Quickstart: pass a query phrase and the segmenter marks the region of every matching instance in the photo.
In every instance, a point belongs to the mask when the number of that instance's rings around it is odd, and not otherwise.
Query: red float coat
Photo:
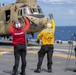
[[[10,33],[12,34],[13,38],[13,44],[14,46],[19,44],[23,44],[27,42],[26,41],[25,38],[26,40],[25,30],[27,32],[30,26],[30,24],[27,18],[24,18],[25,24],[26,24],[24,29],[18,29],[20,30],[14,29],[14,23],[10,25]]]

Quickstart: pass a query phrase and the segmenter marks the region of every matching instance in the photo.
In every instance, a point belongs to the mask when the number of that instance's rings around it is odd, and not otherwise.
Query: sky
[[[76,26],[76,0],[37,0],[37,4],[41,7],[44,14],[45,15],[47,16],[45,17],[49,17],[48,14],[53,14],[54,19],[57,26]],[[17,1],[15,0],[0,0],[0,3],[11,4],[11,3],[15,3]]]

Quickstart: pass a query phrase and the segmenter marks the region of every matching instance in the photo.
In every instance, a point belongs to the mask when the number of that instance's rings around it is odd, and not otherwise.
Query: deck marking
[[[6,54],[7,53],[13,52],[13,48],[0,48],[0,56],[2,56],[2,54]],[[32,50],[29,49],[31,48],[33,47],[31,47],[28,47],[26,48],[30,50],[26,50],[28,51],[26,52],[32,54],[37,54],[39,50],[36,50],[36,51],[34,50]],[[53,56],[61,57],[66,58],[67,58],[67,54],[64,54],[54,53]],[[66,51],[63,49],[54,49],[60,51],[62,50],[63,51]],[[71,56],[72,59],[75,59],[75,56]],[[33,49],[36,48],[35,49],[39,48],[38,49],[41,47],[34,47],[33,48]],[[8,51],[9,51],[10,52],[8,52]]]

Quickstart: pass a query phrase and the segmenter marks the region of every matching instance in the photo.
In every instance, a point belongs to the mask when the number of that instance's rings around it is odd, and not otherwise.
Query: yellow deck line
[[[53,56],[61,57],[66,58],[67,58],[68,55],[64,54],[53,54]],[[75,59],[75,56],[71,56],[71,59]],[[69,55],[69,57],[70,57],[70,56]]]
[[[27,51],[27,53],[37,54],[37,52],[33,51]]]
[[[0,52],[0,56],[2,56],[2,52]]]
[[[0,50],[9,51],[13,51],[13,48],[0,48]]]
[[[60,54],[56,53],[58,54],[53,54],[53,56],[60,57],[67,58],[67,55],[65,54]],[[0,50],[8,51],[12,51],[13,53],[13,48],[0,48]],[[27,49],[27,53],[33,54],[37,54],[37,52],[35,51],[30,50],[29,52]],[[75,59],[75,56],[71,56],[72,59]],[[2,52],[0,52],[0,56],[2,56]]]
[[[53,54],[53,56],[54,56],[57,57],[55,56],[60,57],[67,58],[67,55],[65,54]],[[37,54],[37,52],[33,51],[27,51],[27,53]],[[72,59],[75,59],[75,56],[71,56]],[[69,55],[69,57],[70,57],[70,56]]]

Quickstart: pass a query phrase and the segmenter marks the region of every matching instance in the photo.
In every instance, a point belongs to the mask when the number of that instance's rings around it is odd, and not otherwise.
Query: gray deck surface
[[[69,63],[69,65],[66,71],[65,70],[67,57],[63,57],[64,54],[64,56],[68,54],[68,50],[69,46],[64,44],[60,45],[62,44],[58,45],[60,44],[55,44],[55,47],[53,59],[52,71],[54,71],[52,73],[48,73],[47,70],[47,60],[46,55],[44,58],[41,70],[41,73],[34,73],[35,68],[36,70],[38,58],[37,53],[40,48],[39,44],[38,46],[34,46],[33,44],[33,46],[29,45],[27,49],[27,57],[26,55],[27,62],[26,71],[26,75],[76,75],[76,72],[74,72],[72,71],[76,68],[75,64],[76,60],[74,57],[74,52],[72,53],[73,59],[72,57]],[[12,70],[14,63],[13,48],[13,46],[0,46],[0,52],[2,52],[2,56],[0,56],[0,75],[12,75]],[[21,60],[20,62],[18,71],[20,72],[21,64]],[[11,51],[8,51],[9,50]],[[57,54],[59,55],[56,55]]]

